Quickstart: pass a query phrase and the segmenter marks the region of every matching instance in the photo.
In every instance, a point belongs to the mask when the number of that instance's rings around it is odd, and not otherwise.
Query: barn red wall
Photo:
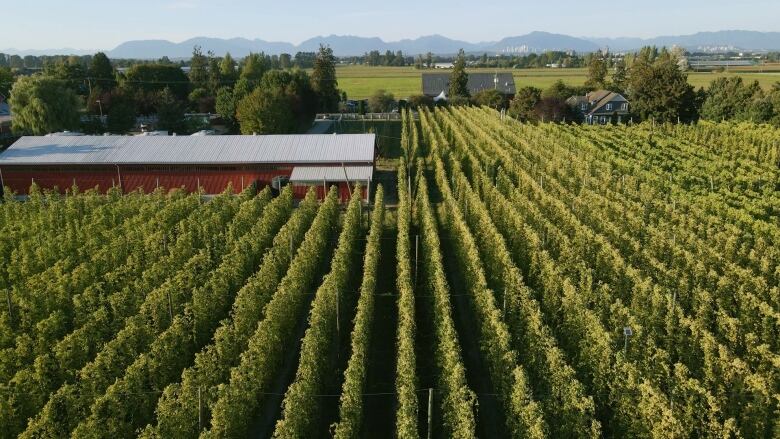
[[[170,188],[183,188],[189,192],[196,192],[199,185],[208,194],[220,194],[231,182],[236,193],[256,182],[262,187],[270,184],[275,176],[289,176],[292,171],[283,169],[262,171],[242,170],[208,171],[132,171],[120,169],[122,188],[125,193],[131,192],[140,188],[147,193],[153,192],[157,187]],[[17,171],[7,167],[1,168],[3,184],[20,195],[26,195],[33,180],[40,187],[46,189],[57,189],[63,193],[75,184],[81,191],[96,188],[102,193],[119,183],[119,174],[115,171],[81,171],[77,170],[57,171]],[[341,201],[347,202],[350,198],[350,192],[347,183],[338,183]],[[306,194],[310,186],[297,185],[292,188],[296,198],[302,199]],[[319,200],[325,197],[322,184],[314,185]],[[361,191],[364,199],[367,193],[365,186]],[[328,183],[328,189],[334,183]]]
[[[254,171],[250,170],[230,171],[138,171],[120,170],[122,190],[126,193],[142,188],[146,193],[154,191],[157,187],[172,188],[183,188],[189,192],[196,192],[199,184],[207,194],[220,194],[231,182],[236,193],[255,182],[262,186],[269,185],[275,176],[289,176],[291,171],[285,170]],[[40,188],[51,189],[58,188],[61,193],[75,184],[82,190],[96,188],[103,193],[119,182],[119,174],[115,171],[16,171],[4,166],[2,173],[3,184],[18,194],[26,195],[33,180]]]

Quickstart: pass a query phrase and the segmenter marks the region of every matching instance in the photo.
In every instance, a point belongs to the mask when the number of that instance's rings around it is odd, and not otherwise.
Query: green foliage
[[[352,352],[344,376],[339,409],[339,422],[334,425],[334,437],[343,439],[359,437],[363,415],[363,396],[367,376],[369,344],[373,328],[377,273],[379,269],[380,250],[384,224],[384,190],[380,184],[374,194],[375,198],[374,206],[371,216],[371,226],[365,252],[363,274],[354,324],[351,336],[351,342]]]
[[[183,103],[177,99],[169,88],[166,88],[158,94],[155,104],[155,108],[158,119],[157,125],[157,129],[169,131],[171,133],[186,133],[187,127],[184,117],[185,111]]]
[[[503,108],[505,104],[505,100],[503,95],[499,91],[495,89],[487,89],[481,91],[477,93],[472,97],[472,101],[479,106],[486,106],[497,110]]]
[[[88,75],[91,81],[94,81],[94,87],[99,87],[106,90],[112,90],[116,85],[116,73],[108,57],[102,52],[97,52],[92,58],[88,71]]]
[[[158,64],[138,64],[129,68],[120,83],[121,85],[139,100],[143,100],[145,95],[154,96],[158,93],[163,91],[167,88],[179,101],[186,101],[190,91],[190,84],[189,79],[178,65]]]
[[[241,100],[237,107],[236,117],[240,125],[242,134],[280,134],[293,132],[296,127],[292,105],[287,94],[280,90],[266,90],[259,88]]]
[[[588,67],[588,77],[586,81],[585,86],[592,89],[602,89],[607,88],[607,80],[608,68],[606,56],[600,50],[592,55]]]
[[[0,94],[3,98],[2,97],[3,101],[8,101],[10,97],[10,92],[13,85],[16,79],[13,73],[10,68],[6,67],[0,67]]]
[[[688,83],[686,74],[681,72],[677,64],[677,59],[667,52],[658,53],[650,49],[645,49],[638,56],[629,69],[630,77],[628,86],[629,98],[633,111],[644,120],[654,120],[658,122],[689,122],[697,119],[696,97],[692,86]]]
[[[541,101],[542,91],[534,87],[521,87],[517,92],[510,104],[508,111],[509,115],[523,122],[531,122],[536,120],[536,116],[534,110],[537,104]]]
[[[211,406],[212,417],[210,429],[203,433],[200,437],[239,437],[247,434],[254,416],[280,369],[283,357],[288,347],[283,341],[291,338],[309,303],[306,292],[311,292],[326,256],[327,244],[331,240],[338,213],[338,203],[337,192],[334,186],[329,193],[325,202],[320,208],[314,221],[280,285],[265,309],[265,316],[249,339],[248,346],[242,355],[240,363],[230,371],[230,380],[219,387],[216,401]]]
[[[396,103],[395,98],[393,94],[380,89],[375,92],[368,100],[369,111],[373,113],[380,113],[389,112],[396,107]]]
[[[339,349],[338,338],[341,323],[339,310],[350,309],[354,306],[355,293],[348,293],[350,274],[354,268],[361,229],[361,216],[362,190],[358,184],[353,193],[345,214],[344,223],[332,261],[330,271],[317,291],[311,306],[307,329],[303,338],[297,372],[294,380],[287,390],[283,401],[281,418],[277,423],[273,434],[274,438],[287,438],[291,439],[314,436],[320,419],[322,405],[310,395],[322,394],[326,389],[325,385],[337,364],[333,352]],[[373,284],[366,287],[372,289],[365,294],[373,294]]]
[[[772,118],[773,106],[765,97],[757,81],[746,85],[740,77],[715,79],[706,92],[706,96],[701,109],[701,117],[712,121],[739,120],[758,122],[766,122]]]
[[[468,86],[468,75],[466,71],[466,66],[465,53],[463,49],[460,49],[453,65],[453,69],[450,78],[450,83],[447,95],[451,102],[456,97],[465,98],[470,98],[470,92]]]
[[[341,95],[338,89],[338,84],[335,67],[336,61],[333,51],[330,47],[320,46],[319,51],[315,58],[313,71],[311,77],[312,86],[318,97],[318,108],[320,112],[337,112]]]
[[[78,98],[71,88],[62,80],[39,75],[18,78],[12,89],[10,101],[11,111],[14,115],[12,122],[12,128],[15,133],[22,134],[42,135],[65,130],[72,130],[78,127],[80,103]]]

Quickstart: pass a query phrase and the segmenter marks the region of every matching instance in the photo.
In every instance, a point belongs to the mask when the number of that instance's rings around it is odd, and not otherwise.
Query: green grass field
[[[404,98],[421,93],[421,75],[423,71],[417,70],[412,67],[378,67],[356,66],[338,66],[337,71],[339,87],[347,92],[348,96],[353,99],[367,98],[377,90],[384,89],[394,94],[395,98]],[[587,69],[520,69],[512,71],[518,87],[531,86],[542,88],[546,88],[559,79],[570,85],[579,86],[585,83],[587,75]],[[706,87],[714,80],[720,77],[741,76],[748,81],[757,80],[764,89],[769,90],[775,82],[780,82],[780,71],[772,71],[762,72],[754,68],[717,73],[707,72],[697,72],[689,73],[689,82],[696,87]],[[494,69],[473,69],[469,72],[494,72]],[[439,70],[436,72],[447,72],[447,70]]]

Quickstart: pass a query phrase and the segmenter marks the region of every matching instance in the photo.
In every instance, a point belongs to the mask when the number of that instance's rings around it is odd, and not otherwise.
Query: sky
[[[537,30],[586,37],[648,37],[689,34],[701,31],[734,30],[780,31],[780,0],[609,0],[495,0],[491,1],[441,0],[399,0],[389,1],[367,0],[106,0],[1,0],[0,13],[0,48],[31,49],[71,48],[110,50],[125,41],[141,39],[162,39],[178,42],[197,36],[228,38],[237,37],[297,43],[315,36],[335,34],[379,37],[387,41],[437,34],[470,42],[493,41]]]

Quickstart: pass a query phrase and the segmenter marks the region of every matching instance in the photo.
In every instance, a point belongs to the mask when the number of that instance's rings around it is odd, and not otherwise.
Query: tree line
[[[194,132],[207,127],[202,118],[186,117],[190,113],[218,114],[229,132],[258,133],[278,133],[293,132],[305,127],[317,111],[335,112],[342,97],[335,75],[336,58],[330,48],[322,47],[317,54],[275,57],[255,52],[237,62],[229,53],[220,58],[195,46],[187,71],[179,64],[163,60],[136,64],[121,70],[102,52],[89,57],[86,66],[82,57],[63,57],[44,65],[40,72],[17,77],[9,67],[0,67],[0,94],[8,96],[14,116],[13,129],[16,134],[43,134],[64,130],[77,130],[92,134],[108,132],[121,134],[132,130],[136,125],[139,116],[154,116],[157,129],[184,134]],[[312,69],[311,75],[295,65],[310,65]]]
[[[738,76],[717,78],[708,87],[696,89],[689,83],[685,69],[684,52],[678,48],[672,50],[646,47],[638,52],[617,58],[605,52],[597,52],[587,57],[587,80],[583,86],[570,86],[559,80],[546,89],[529,86],[520,87],[512,99],[493,89],[480,91],[472,96],[468,88],[467,57],[462,49],[452,65],[447,105],[476,105],[507,110],[509,115],[525,122],[577,122],[583,116],[576,110],[566,102],[571,96],[583,96],[593,90],[607,90],[622,94],[630,103],[630,118],[636,121],[651,120],[658,122],[689,123],[702,119],[713,121],[742,121],[780,126],[780,81],[768,91],[764,91],[757,81],[749,82]],[[433,107],[433,99],[423,96],[414,96],[408,101],[411,107]]]

